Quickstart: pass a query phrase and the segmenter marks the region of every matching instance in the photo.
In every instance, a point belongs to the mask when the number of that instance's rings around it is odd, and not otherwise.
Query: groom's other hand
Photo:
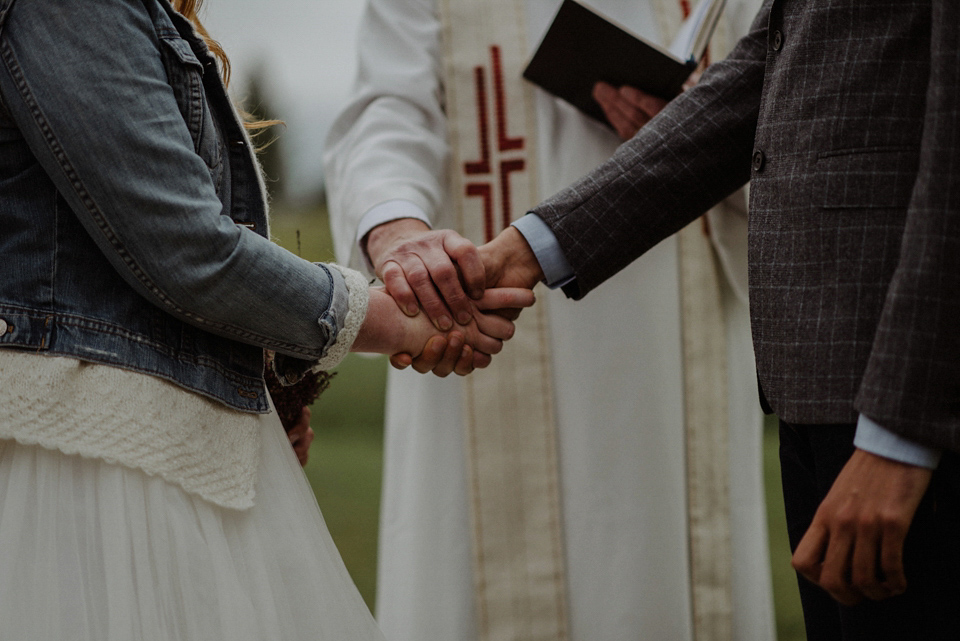
[[[436,328],[445,332],[452,328],[454,319],[461,324],[468,324],[472,316],[472,299],[480,299],[484,290],[484,270],[477,248],[469,241],[452,230],[432,230],[422,220],[407,218],[394,220],[375,227],[366,236],[365,249],[377,275],[403,312],[409,316],[416,316],[422,308]]]
[[[668,101],[626,85],[616,88],[606,82],[598,82],[593,87],[592,96],[600,106],[608,120],[622,140],[629,140],[666,105]]]
[[[932,470],[899,462],[856,449],[840,473],[818,509],[809,528],[797,547],[792,560],[793,567],[806,578],[823,588],[837,601],[849,607],[865,599],[880,600],[903,593],[908,588],[903,566],[903,550],[905,538],[916,511],[932,477]]]

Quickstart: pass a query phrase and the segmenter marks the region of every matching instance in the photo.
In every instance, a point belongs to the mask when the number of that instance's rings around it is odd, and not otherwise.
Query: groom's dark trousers
[[[955,641],[960,638],[960,459],[950,452],[945,454],[917,511],[906,540],[904,558],[908,588],[905,594],[879,602],[867,601],[852,607],[842,606],[821,589],[798,575],[798,580],[808,641]],[[809,527],[818,506],[853,451],[854,425],[798,425],[779,421],[781,472],[790,545],[793,551]]]

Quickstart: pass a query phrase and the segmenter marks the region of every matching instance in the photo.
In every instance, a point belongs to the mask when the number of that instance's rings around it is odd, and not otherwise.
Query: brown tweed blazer
[[[743,184],[751,180],[749,255],[751,314],[759,377],[766,399],[781,418],[794,423],[852,423],[859,412],[919,443],[960,449],[960,0],[767,0],[749,33],[726,59],[712,65],[695,88],[681,95],[602,167],[533,210],[552,228],[577,277],[565,291],[577,299]]]

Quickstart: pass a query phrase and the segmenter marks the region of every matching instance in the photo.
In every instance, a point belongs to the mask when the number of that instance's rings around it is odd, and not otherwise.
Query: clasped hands
[[[418,319],[422,313],[434,328],[433,333],[425,323],[414,324],[417,330],[409,343],[411,351],[391,354],[390,363],[399,370],[410,366],[420,373],[432,372],[441,377],[451,374],[466,375],[476,368],[486,367],[514,332],[513,323],[521,309],[533,304],[532,288],[543,276],[538,263],[520,233],[510,227],[488,244],[479,248],[452,230],[434,230],[418,219],[407,218],[387,222],[372,229],[364,239],[364,248],[385,288],[371,290],[371,306],[378,314],[385,313],[386,293],[409,319]],[[615,88],[605,83],[597,83],[593,95],[622,139],[629,139],[666,105],[666,101],[630,87]],[[424,338],[422,350],[416,344]]]
[[[480,249],[452,230],[432,230],[418,219],[399,219],[377,226],[365,237],[365,249],[384,287],[371,289],[370,317],[389,324],[370,336],[388,336],[384,345],[401,345],[408,351],[392,353],[390,361],[399,370],[412,366],[417,372],[446,376],[453,372],[461,376],[487,366],[515,331],[514,322],[522,309],[534,303],[533,287],[542,277],[538,263],[519,233],[511,227],[502,234],[510,242],[506,243],[499,237]],[[360,344],[358,350],[383,351],[376,346]],[[523,256],[524,269],[518,269],[519,261],[510,259]],[[397,309],[404,314],[397,323]]]

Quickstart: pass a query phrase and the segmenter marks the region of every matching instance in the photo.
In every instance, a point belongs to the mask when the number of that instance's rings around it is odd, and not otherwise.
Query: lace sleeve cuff
[[[278,353],[274,355],[272,367],[282,385],[293,385],[300,381],[307,372],[325,371],[333,368],[345,358],[357,336],[365,318],[369,300],[369,292],[367,278],[357,271],[328,262],[325,266],[332,280],[333,294],[329,309],[318,319],[318,323],[328,329],[332,338],[322,357],[314,361],[295,358]]]
[[[335,299],[331,307],[336,308],[342,304],[342,291],[346,293],[346,313],[339,331],[336,335],[336,340],[329,347],[325,355],[317,361],[311,369],[315,371],[329,370],[341,362],[348,353],[360,330],[366,315],[369,299],[368,281],[360,272],[331,263],[327,265],[336,276],[342,276],[345,287],[337,287]]]

